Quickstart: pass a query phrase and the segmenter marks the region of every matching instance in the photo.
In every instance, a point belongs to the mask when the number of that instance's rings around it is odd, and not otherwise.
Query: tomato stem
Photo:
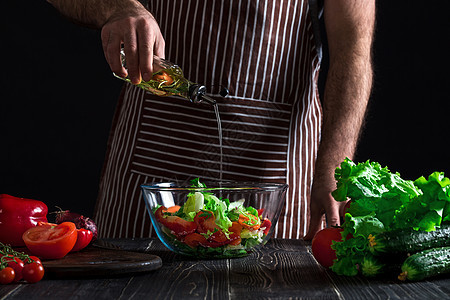
[[[4,244],[0,242],[0,254],[1,258],[0,263],[0,269],[4,268],[3,264],[15,260],[16,257],[24,261],[32,262],[36,261],[34,260],[28,255],[23,252],[19,252],[14,250],[10,245]]]

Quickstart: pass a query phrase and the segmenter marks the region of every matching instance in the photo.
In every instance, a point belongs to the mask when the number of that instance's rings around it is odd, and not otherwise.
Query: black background
[[[2,62],[0,110],[0,193],[43,200],[53,212],[55,205],[91,216],[93,212],[111,121],[122,82],[113,77],[104,59],[100,39],[100,32],[75,25],[63,18],[46,1],[12,1],[3,4],[1,21],[2,45]],[[450,83],[449,69],[450,1],[444,0],[378,1],[376,37],[374,48],[375,83],[365,128],[355,161],[376,160],[409,180],[435,171],[450,173],[449,102],[448,90]]]

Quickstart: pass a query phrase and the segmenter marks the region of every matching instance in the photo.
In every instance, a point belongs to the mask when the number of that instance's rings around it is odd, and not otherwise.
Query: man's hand
[[[326,224],[329,226],[337,226],[341,225],[340,222],[346,202],[338,202],[331,196],[331,192],[335,189],[335,181],[332,177],[327,180],[315,180],[312,187],[310,209],[310,221],[308,233],[304,238],[306,240],[310,240],[314,238],[315,233],[319,231],[322,226],[324,213],[326,218]]]
[[[88,27],[102,29],[101,36],[105,57],[112,71],[119,76],[125,77],[128,75],[133,83],[136,84],[140,82],[142,77],[145,81],[150,80],[153,72],[152,64],[154,55],[164,58],[165,43],[158,25],[156,21],[149,11],[137,0],[46,0],[50,3],[62,14],[75,23]],[[126,57],[128,73],[122,66],[120,56],[120,51],[123,44]]]
[[[103,50],[107,61],[112,71],[119,76],[124,77],[128,75],[133,84],[138,84],[142,79],[146,81],[150,80],[153,72],[153,54],[164,59],[164,51],[165,43],[157,23],[153,16],[143,7],[140,4],[136,7],[131,7],[125,10],[118,11],[103,25],[101,34]],[[125,53],[128,72],[123,67],[121,63],[120,54],[121,45],[123,45]]]

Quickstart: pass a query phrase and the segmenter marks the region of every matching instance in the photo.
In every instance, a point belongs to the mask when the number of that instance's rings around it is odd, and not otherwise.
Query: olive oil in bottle
[[[137,86],[154,94],[160,96],[178,96],[195,103],[204,101],[214,105],[216,101],[206,95],[206,87],[202,85],[191,82],[184,77],[182,69],[179,66],[164,59],[154,56],[153,59],[153,67],[155,71],[149,81],[141,81]],[[122,64],[126,69],[126,61],[124,52],[122,48],[121,55]],[[115,77],[130,82],[132,81],[128,77],[124,78],[114,74]]]

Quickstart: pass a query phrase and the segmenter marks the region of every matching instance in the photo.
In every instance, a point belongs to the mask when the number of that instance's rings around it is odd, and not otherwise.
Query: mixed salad
[[[210,192],[194,190],[187,195],[187,201],[181,206],[166,207],[159,205],[153,209],[155,218],[161,225],[161,231],[176,250],[185,254],[200,257],[237,257],[247,255],[252,248],[262,243],[270,230],[271,220],[262,217],[263,209],[258,210],[250,206],[244,207],[245,198],[231,203],[228,199],[220,199]],[[207,188],[198,178],[192,181],[192,188]]]

